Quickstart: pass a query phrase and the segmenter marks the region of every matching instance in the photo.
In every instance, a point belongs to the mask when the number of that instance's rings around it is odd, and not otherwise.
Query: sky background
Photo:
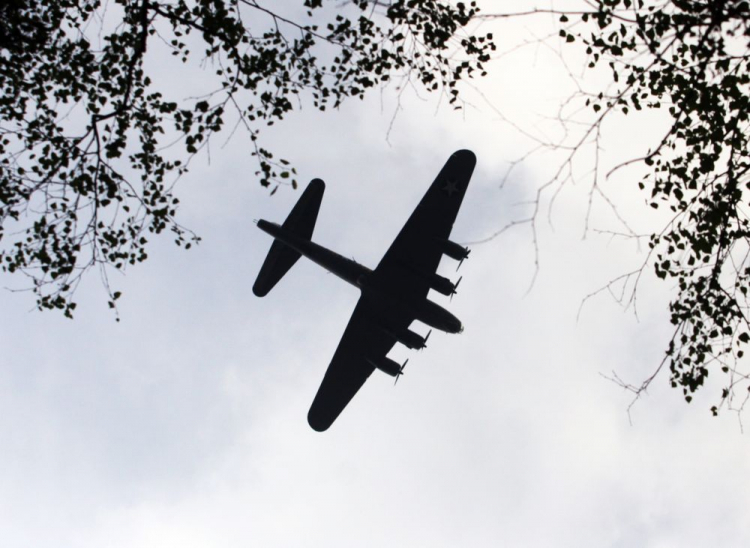
[[[632,396],[601,376],[615,373],[637,384],[659,365],[671,332],[666,307],[673,288],[646,273],[638,295],[638,318],[605,295],[589,300],[578,317],[581,301],[615,277],[639,266],[645,257],[635,242],[584,232],[589,190],[584,177],[558,194],[549,223],[545,210],[538,226],[538,275],[529,225],[519,226],[477,246],[459,272],[465,277],[454,300],[432,295],[465,323],[463,335],[432,334],[427,350],[413,353],[397,346],[390,356],[411,361],[396,389],[391,378],[376,372],[329,431],[317,434],[307,426],[306,413],[359,295],[357,290],[302,259],[265,299],[254,298],[250,288],[272,241],[251,222],[260,217],[281,223],[301,193],[282,188],[272,197],[256,183],[245,137],[239,136],[196,161],[179,186],[182,222],[204,238],[200,246],[186,253],[164,237],[150,245],[148,262],[110,279],[122,296],[117,323],[95,274],[81,287],[75,321],[33,310],[32,296],[0,291],[0,545],[9,547],[474,546],[740,547],[750,545],[750,441],[735,413],[710,417],[724,379],[714,377],[688,406],[663,374],[627,415]],[[535,146],[513,126],[552,138],[559,129],[550,117],[574,88],[568,74],[582,63],[574,54],[562,62],[555,37],[544,45],[530,45],[490,63],[491,75],[465,91],[473,106],[458,113],[408,91],[389,134],[397,97],[392,89],[322,115],[307,107],[266,133],[266,144],[296,163],[302,185],[317,176],[327,183],[314,240],[373,268],[451,153],[464,147],[473,150],[479,160],[452,235],[457,242],[480,241],[530,211],[527,203],[559,164],[560,155],[541,151],[514,169],[501,190],[502,178],[510,163]],[[609,166],[646,146],[663,121],[650,115],[605,126],[602,161]],[[637,233],[651,229],[659,222],[637,189],[633,171],[612,178],[606,186]],[[497,26],[501,50],[557,31],[547,17]],[[617,227],[603,202],[595,202],[591,222],[607,230]],[[454,278],[455,262],[445,258],[439,272]]]

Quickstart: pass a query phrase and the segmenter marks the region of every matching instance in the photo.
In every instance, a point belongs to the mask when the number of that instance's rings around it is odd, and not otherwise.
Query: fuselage
[[[374,298],[383,299],[391,306],[409,311],[418,320],[434,328],[450,333],[459,333],[462,329],[461,322],[451,313],[429,299],[419,297],[412,299],[400,297],[391,294],[386,290],[368,282],[371,278],[373,271],[351,259],[342,256],[306,238],[301,237],[277,224],[262,219],[257,222],[257,227],[340,278],[358,288],[365,294],[370,293]]]

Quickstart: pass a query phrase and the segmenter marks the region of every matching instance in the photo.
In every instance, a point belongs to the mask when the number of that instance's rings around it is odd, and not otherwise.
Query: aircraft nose
[[[450,326],[449,332],[452,333],[459,333],[463,332],[464,328],[460,320],[459,320],[454,316],[452,319]]]

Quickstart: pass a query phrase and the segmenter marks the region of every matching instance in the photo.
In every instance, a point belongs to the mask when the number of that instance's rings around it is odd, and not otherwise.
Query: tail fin
[[[319,179],[314,179],[309,184],[281,227],[305,239],[311,239],[325,188],[325,183]],[[300,253],[287,246],[279,240],[275,240],[264,262],[253,287],[254,295],[261,297],[267,295],[270,291],[299,259]]]

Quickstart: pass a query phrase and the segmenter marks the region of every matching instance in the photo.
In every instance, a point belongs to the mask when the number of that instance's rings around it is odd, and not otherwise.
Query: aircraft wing
[[[448,239],[477,160],[472,152],[462,149],[451,156],[371,276],[371,282],[397,301],[425,299],[430,288],[427,278],[419,273],[435,274],[443,253],[441,242]],[[324,431],[332,424],[376,368],[368,360],[384,358],[395,344],[395,338],[384,330],[381,325],[391,330],[406,330],[415,319],[408,307],[394,306],[394,301],[363,293],[355,309],[308,413],[308,422],[314,430]]]
[[[382,301],[363,295],[358,302],[308,413],[308,422],[315,431],[324,431],[332,424],[376,368],[367,360],[385,357],[395,343],[395,339],[379,326],[386,325],[390,328],[407,328],[414,319],[403,311],[397,311],[383,305]]]
[[[477,157],[470,151],[461,150],[454,153],[446,163],[380,262],[373,274],[373,281],[386,288],[390,294],[411,299],[424,299],[430,288],[426,276],[436,272],[443,254],[441,242],[448,239],[474,169]]]

